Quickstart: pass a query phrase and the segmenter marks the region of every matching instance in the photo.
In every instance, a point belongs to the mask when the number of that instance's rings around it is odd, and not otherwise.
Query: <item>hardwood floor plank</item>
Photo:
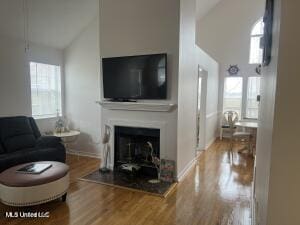
[[[78,180],[81,177],[97,169],[100,164],[100,160],[91,158],[68,155],[67,162],[70,166],[70,186],[66,203],[55,201],[43,205],[26,208],[14,208],[5,206],[0,203],[0,224],[13,225],[32,225],[36,224],[47,225],[99,225],[174,225],[250,225],[250,211],[251,184],[253,177],[253,159],[246,155],[235,153],[234,161],[231,165],[226,149],[229,147],[227,142],[216,141],[209,150],[200,154],[196,165],[187,175],[182,182],[177,185],[174,190],[166,199],[146,194]],[[6,211],[26,211],[34,212],[39,211],[43,212],[50,211],[50,218],[30,219],[22,218],[16,219],[4,217]]]

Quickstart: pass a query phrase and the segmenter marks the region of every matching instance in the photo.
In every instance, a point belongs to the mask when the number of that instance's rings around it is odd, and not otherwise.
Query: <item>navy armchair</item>
[[[42,161],[54,161],[65,162],[66,156],[66,152],[65,148],[61,142],[61,139],[57,137],[47,136],[42,136],[38,128],[34,119],[30,117],[20,116],[16,117],[4,117],[0,118],[0,173],[6,169],[16,165],[29,162]]]

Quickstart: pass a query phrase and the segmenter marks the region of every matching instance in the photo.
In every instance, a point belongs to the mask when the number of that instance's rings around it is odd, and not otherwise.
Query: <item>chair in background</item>
[[[251,152],[251,134],[250,132],[242,131],[236,131],[235,122],[236,122],[235,120],[234,113],[230,112],[228,114],[228,120],[230,132],[230,152],[232,162],[233,160],[233,149],[234,141],[238,140],[238,141],[246,143],[246,146],[248,146],[248,148]]]
[[[232,118],[232,120],[235,124],[239,120],[238,113],[234,111],[227,111],[223,113],[223,116],[221,121],[220,132],[220,140],[222,140],[223,139],[224,131],[230,133],[230,136],[229,136],[231,139],[231,132],[232,134],[231,129],[229,123],[229,114]],[[236,129],[236,128],[237,127],[233,128]]]

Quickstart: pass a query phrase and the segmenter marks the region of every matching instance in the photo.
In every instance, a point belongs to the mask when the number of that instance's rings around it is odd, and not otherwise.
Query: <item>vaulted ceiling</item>
[[[197,19],[201,19],[202,18],[209,13],[209,11],[215,7],[221,0],[196,0],[196,5]]]
[[[26,1],[28,5],[29,19],[29,25],[28,29],[29,33],[29,40],[34,43],[57,48],[62,49],[68,46],[81,31],[97,16],[99,8],[98,4],[98,0],[0,0],[0,34],[20,39],[24,39],[24,18],[23,1]],[[201,19],[217,4],[222,0],[196,0],[197,19]]]
[[[29,15],[28,18],[29,25],[28,29],[29,33],[29,40],[34,43],[62,49],[69,45],[74,38],[95,18],[98,13],[98,0],[24,0],[27,2]],[[22,39],[24,39],[24,19],[23,0],[0,0],[0,34],[11,37]]]

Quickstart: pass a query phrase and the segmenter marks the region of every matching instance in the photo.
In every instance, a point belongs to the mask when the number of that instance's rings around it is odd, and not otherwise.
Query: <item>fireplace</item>
[[[115,140],[114,149],[114,169],[120,170],[121,166],[125,164],[136,165],[140,168],[138,174],[144,176],[157,177],[157,170],[155,166],[152,161],[153,157],[157,157],[160,158],[160,129],[145,128],[133,127],[115,126],[115,134],[114,142]]]

